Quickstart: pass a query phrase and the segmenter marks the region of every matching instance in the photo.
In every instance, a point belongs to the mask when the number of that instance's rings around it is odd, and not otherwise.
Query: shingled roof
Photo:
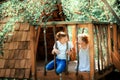
[[[3,47],[4,55],[2,56],[0,56],[0,77],[13,78],[29,78],[30,76],[31,60],[30,62],[31,58],[30,60],[31,57],[30,52],[31,51],[30,46],[30,28],[29,24],[23,23],[16,23],[15,26],[16,26],[14,32],[13,31],[12,35],[8,35],[7,38],[7,39],[4,44],[4,49]],[[0,27],[1,29],[5,23],[2,23]]]

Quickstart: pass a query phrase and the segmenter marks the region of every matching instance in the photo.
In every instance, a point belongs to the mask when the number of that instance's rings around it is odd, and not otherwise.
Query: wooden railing
[[[89,37],[90,39],[89,43],[90,45],[90,50],[89,48],[90,54],[90,72],[89,77],[90,75],[90,80],[92,80],[96,78],[97,79],[95,74],[97,73],[95,72],[101,73],[99,72],[105,71],[105,69],[109,67],[112,63],[112,59],[111,56],[112,50],[111,37],[116,35],[112,35],[111,32],[111,30],[113,28],[114,30],[114,25],[111,25],[109,23],[105,22],[98,23],[96,22],[69,22],[62,21],[58,22],[52,22],[42,23],[39,25],[37,25],[41,27],[39,28],[43,28],[56,27],[54,28],[60,27],[64,27],[66,32],[67,27],[71,27],[72,29],[72,41],[73,43],[75,47],[76,43],[75,45],[74,43],[76,40],[77,35],[75,34],[77,30],[77,28],[78,26],[78,30],[80,28],[87,28],[88,30]],[[40,38],[35,39],[37,40],[35,42],[33,33],[35,29],[31,28],[31,42],[32,40],[31,46],[35,45],[35,44],[38,40],[37,39],[39,39]],[[35,72],[36,65],[34,64],[36,60],[35,57],[35,55],[33,55],[31,59],[32,59],[32,73],[36,73]],[[35,54],[35,50],[36,51],[34,47],[32,47],[33,51],[32,49],[32,54]],[[116,45],[116,41],[113,41],[114,45]],[[74,54],[76,57],[77,52],[76,54]],[[111,26],[113,26],[113,27],[111,29]],[[96,68],[95,66],[97,66],[97,70]],[[39,36],[39,33],[38,34]]]

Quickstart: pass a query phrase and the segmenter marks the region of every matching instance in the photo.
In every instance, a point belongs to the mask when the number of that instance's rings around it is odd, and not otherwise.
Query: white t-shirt
[[[87,49],[82,49],[82,47],[79,51],[79,63],[80,61],[79,67],[79,71],[90,71],[90,67],[89,54],[89,47],[85,48]]]
[[[66,59],[66,55],[67,43],[63,44],[61,44],[58,40],[57,42],[57,49],[59,50],[59,54],[57,54],[57,59]],[[68,50],[72,49],[73,46],[71,42],[69,40],[68,42]],[[53,49],[54,48],[56,48],[54,43]]]

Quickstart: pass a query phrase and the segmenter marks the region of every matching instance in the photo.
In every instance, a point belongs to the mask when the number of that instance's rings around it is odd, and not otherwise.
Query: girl
[[[79,53],[79,61],[80,63],[78,69],[80,71],[90,71],[90,67],[89,58],[89,47],[88,43],[89,45],[88,36],[85,34],[80,34],[79,36],[78,34],[78,39]]]
[[[59,74],[63,72],[65,70],[66,66],[66,52],[69,56],[71,53],[71,51],[70,51],[72,48],[72,44],[68,41],[68,37],[66,33],[64,32],[58,32],[56,35],[57,40],[53,47],[52,54],[56,54],[57,55],[56,58],[56,73]],[[46,66],[46,70],[50,70],[54,69],[54,60],[50,61]]]

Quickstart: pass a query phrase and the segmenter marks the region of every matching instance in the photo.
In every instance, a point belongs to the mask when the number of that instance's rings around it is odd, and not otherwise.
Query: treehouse
[[[62,31],[67,31],[67,27],[71,27],[72,29],[72,42],[76,41],[76,33],[79,28],[84,28],[88,30],[88,32],[90,39],[90,72],[78,72],[78,75],[75,75],[76,72],[74,68],[76,63],[72,60],[75,60],[75,57],[77,53],[74,53],[71,58],[71,62],[69,63],[68,68],[69,74],[67,75],[63,74],[62,78],[66,80],[69,79],[73,80],[75,79],[82,80],[80,79],[86,80],[90,80],[94,79],[96,80],[101,78],[108,74],[114,70],[114,65],[119,71],[120,69],[119,61],[120,57],[119,53],[120,46],[119,42],[120,39],[119,30],[116,24],[105,23],[87,22],[89,23],[77,22],[70,22],[59,21],[55,22],[47,22],[46,24],[42,23],[38,28],[39,29],[34,29],[36,28],[25,23],[16,23],[16,27],[15,30],[12,35],[8,35],[8,36],[5,43],[4,44],[4,55],[0,57],[0,77],[15,78],[21,79],[22,78],[26,78],[35,77],[38,79],[59,79],[59,76],[56,75],[54,71],[48,71],[46,77],[44,74],[44,66],[45,62],[50,60],[53,59],[53,55],[51,55],[52,46],[54,43],[54,33],[53,29],[55,28],[55,32]],[[46,41],[47,44],[46,48],[44,45],[44,44]],[[4,25],[4,23],[0,23],[3,25]],[[46,38],[46,40],[45,42],[44,38]],[[102,48],[103,46],[104,48],[104,49]],[[48,50],[47,51],[47,52],[44,51]]]
[[[70,21],[64,21],[66,17],[62,14],[60,15],[61,10],[61,6],[57,5],[58,9],[53,12],[52,13],[47,15],[45,14],[47,17],[52,14],[53,17],[46,22],[45,23],[43,19],[43,22],[38,25],[31,26],[30,24],[21,22],[16,22],[14,26],[15,27],[13,32],[9,33],[6,35],[6,39],[4,43],[3,50],[4,54],[0,56],[0,78],[16,79],[20,80],[24,79],[31,80],[29,79],[36,80],[98,80],[105,77],[107,75],[116,69],[120,72],[120,28],[116,23],[102,22],[96,22],[92,21],[90,22]],[[55,34],[59,31],[64,31],[67,33],[69,33],[69,37],[74,46],[75,46],[79,45],[75,43],[77,40],[77,36],[82,32],[79,32],[80,28],[84,33],[86,31],[89,36],[90,39],[89,44],[90,42],[89,54],[90,52],[89,58],[90,56],[90,71],[88,72],[83,72],[74,70],[78,60],[77,58],[78,54],[78,53],[74,52],[70,57],[70,61],[68,64],[68,73],[67,75],[64,71],[61,76],[56,75],[55,70],[47,71],[44,69],[46,64],[47,63],[55,57],[51,54],[55,40]],[[4,20],[0,21],[0,31],[2,31],[2,29],[8,20]]]

